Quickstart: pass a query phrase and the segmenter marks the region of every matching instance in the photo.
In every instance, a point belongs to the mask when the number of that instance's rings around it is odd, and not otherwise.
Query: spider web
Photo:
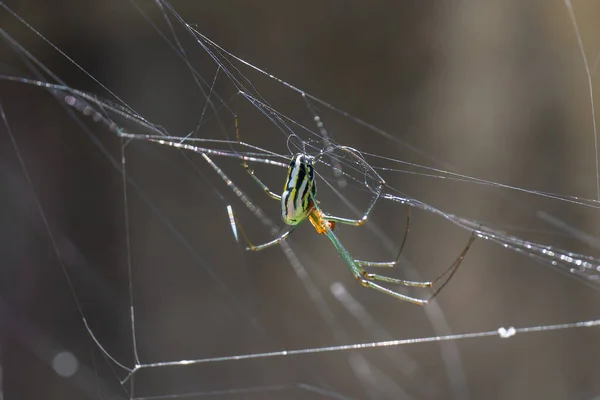
[[[503,3],[368,7],[313,4],[284,8],[279,3],[244,6],[171,4],[159,1],[143,3],[67,3],[56,22],[39,19],[57,12],[38,2],[2,3],[2,36],[5,40],[2,82],[2,187],[8,188],[3,209],[6,266],[1,299],[6,328],[2,348],[6,398],[286,398],[313,399],[482,398],[493,387],[501,397],[591,397],[598,393],[595,335],[598,322],[597,209],[600,196],[594,103],[598,50],[594,6],[583,2],[526,3],[514,9]],[[402,240],[407,204],[411,206],[411,230],[400,268],[388,274],[409,279],[432,279],[452,262],[475,229],[480,234],[459,272],[434,303],[422,309],[358,286],[327,241],[304,226],[279,248],[246,255],[242,238],[235,240],[226,210],[231,207],[248,237],[255,243],[271,240],[281,227],[278,204],[267,198],[241,167],[240,153],[250,156],[256,172],[273,191],[282,187],[288,155],[301,150],[315,155],[341,144],[356,148],[388,185],[363,228],[342,227],[336,231],[353,257],[376,261],[392,260]],[[358,218],[373,195],[375,177],[357,161],[333,151],[317,165],[320,207],[331,214]],[[187,147],[179,151],[149,139]],[[236,119],[244,146],[236,141]]]

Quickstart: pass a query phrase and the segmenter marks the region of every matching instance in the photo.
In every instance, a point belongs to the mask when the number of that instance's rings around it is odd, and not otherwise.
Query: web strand
[[[569,329],[588,328],[600,326],[600,320],[591,320],[580,322],[560,324],[535,326],[519,328],[509,327],[510,328],[501,327],[496,330],[451,335],[437,336],[364,343],[358,343],[346,345],[276,351],[270,352],[217,357],[166,362],[159,362],[139,365],[131,372],[134,373],[140,369],[151,368],[159,368],[199,364],[229,362],[262,358],[281,357],[287,357],[319,353],[359,350],[427,343],[433,342],[452,341],[488,337],[495,337],[506,339],[519,334],[539,333]]]
[[[26,183],[31,190],[43,228],[69,287],[79,317],[94,349],[98,349],[130,399],[160,399],[227,396],[278,393],[293,390],[335,399],[355,399],[323,385],[303,383],[243,386],[146,397],[139,394],[140,371],[211,364],[228,364],[255,360],[282,359],[294,365],[299,357],[329,353],[347,353],[347,368],[368,397],[378,397],[387,385],[392,393],[411,394],[387,369],[387,364],[373,361],[369,349],[395,349],[395,354],[404,354],[403,363],[387,359],[415,384],[426,386],[425,381],[410,375],[423,367],[399,350],[411,344],[450,343],[481,338],[508,339],[517,335],[598,327],[600,319],[545,325],[536,325],[454,334],[439,334],[450,329],[438,304],[431,305],[440,316],[426,315],[434,332],[403,339],[384,330],[384,309],[400,310],[395,302],[385,303],[378,297],[353,297],[338,280],[335,268],[327,269],[314,242],[280,242],[285,267],[291,267],[320,323],[319,333],[330,334],[318,346],[286,342],[283,346],[261,320],[261,307],[284,301],[288,289],[277,285],[286,278],[280,267],[269,287],[259,278],[271,276],[262,270],[244,268],[251,262],[237,254],[233,266],[224,262],[229,254],[215,254],[213,248],[200,248],[191,236],[216,235],[212,220],[190,219],[195,233],[185,232],[154,202],[134,177],[136,166],[128,163],[133,157],[145,157],[162,164],[149,181],[169,173],[173,182],[184,178],[169,157],[175,155],[183,157],[186,172],[192,172],[198,187],[196,207],[214,207],[199,196],[212,195],[218,200],[215,210],[233,238],[230,249],[241,250],[245,236],[235,217],[243,213],[251,216],[256,226],[275,238],[282,230],[272,218],[281,206],[272,201],[252,198],[242,190],[250,179],[243,175],[242,160],[270,171],[273,177],[283,175],[290,156],[284,149],[318,155],[319,187],[334,198],[323,209],[346,209],[359,216],[364,212],[354,197],[379,195],[374,184],[383,175],[388,183],[383,188],[379,202],[395,212],[408,206],[449,226],[476,233],[478,237],[522,256],[526,263],[536,261],[600,290],[600,259],[509,234],[412,197],[403,193],[405,175],[424,181],[428,179],[500,189],[499,197],[514,192],[562,206],[593,212],[600,207],[600,174],[598,141],[594,105],[593,78],[597,62],[590,68],[578,22],[570,0],[564,0],[586,71],[593,128],[595,156],[596,199],[566,195],[461,174],[421,148],[410,144],[403,135],[385,131],[229,52],[188,23],[164,0],[154,2],[159,17],[155,20],[132,1],[134,7],[188,71],[190,84],[202,100],[190,128],[179,133],[144,118],[99,80],[1,1],[3,9],[109,95],[109,100],[70,87],[2,28],[0,34],[35,78],[0,74],[0,80],[8,85],[35,88],[50,93],[106,160],[120,176],[125,237],[122,247],[126,253],[127,317],[131,332],[127,349],[132,352],[133,366],[120,359],[97,333],[62,251],[32,179],[32,173],[1,105],[0,114]],[[159,335],[147,325],[148,315],[165,310],[145,310],[142,306],[144,289],[138,287],[137,278],[147,276],[146,264],[136,263],[132,253],[138,250],[132,238],[156,219],[161,230],[182,249],[170,250],[175,261],[181,253],[192,258],[191,269],[198,268],[208,277],[195,285],[206,297],[173,291],[172,296],[190,296],[182,310],[168,310],[174,318],[163,324],[183,335],[190,332],[174,323],[176,314],[187,314],[186,324],[204,323],[203,328],[221,339],[218,323],[200,314],[201,299],[216,308],[234,309],[239,331],[231,351],[203,353],[203,337],[187,349],[183,343],[163,343],[155,350],[151,338]],[[342,154],[350,130],[363,135],[365,148],[372,138],[382,139],[390,148],[395,145],[429,161],[430,165],[405,160],[402,152],[392,148],[392,156],[354,150],[364,163]],[[598,239],[559,214],[554,215],[539,206],[534,215],[565,236],[595,248],[600,246]],[[457,345],[444,366],[448,371],[455,397],[467,398],[469,385]],[[396,243],[378,226],[367,226],[386,249]],[[264,79],[282,89],[285,101],[262,93]],[[238,118],[249,121],[241,143],[232,134],[232,125]],[[286,309],[290,331],[306,329],[304,320]],[[367,336],[358,337],[338,311],[342,307]],[[210,73],[195,65],[195,50],[214,64]],[[181,351],[171,358],[152,354],[163,346]],[[259,290],[266,292],[276,286],[284,297],[263,299]],[[115,157],[104,144],[109,141],[120,144],[121,154]],[[256,333],[268,343],[255,343],[249,333]],[[407,260],[402,260],[402,274],[413,267]],[[245,286],[225,277],[237,273]],[[397,313],[401,319],[413,311],[403,309]],[[184,287],[185,274],[173,279]],[[103,133],[91,133],[92,121]],[[186,201],[171,197],[177,208]],[[137,195],[141,200],[142,208],[131,200]],[[338,303],[331,305],[328,289]],[[222,303],[215,293],[223,294],[227,301]],[[321,282],[337,282],[324,289]],[[180,265],[163,265],[163,271]],[[163,246],[163,235],[154,246]],[[514,229],[528,229],[524,222]],[[275,268],[266,262],[260,268]],[[147,362],[158,358],[172,361]],[[430,243],[426,250],[438,250]],[[244,340],[254,344],[244,348]],[[137,211],[142,217],[131,219]]]

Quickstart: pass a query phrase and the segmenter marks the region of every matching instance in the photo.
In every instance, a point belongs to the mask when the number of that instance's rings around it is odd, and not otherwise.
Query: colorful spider
[[[293,156],[289,165],[284,190],[281,196],[270,190],[255,174],[248,164],[245,156],[242,157],[244,167],[257,184],[264,190],[267,195],[281,203],[281,215],[284,222],[293,227],[270,242],[255,246],[247,240],[249,246],[246,250],[255,251],[260,251],[275,245],[283,241],[303,222],[308,219],[318,233],[327,236],[354,276],[363,286],[377,290],[401,300],[424,306],[439,293],[450,280],[460,265],[469,249],[475,239],[475,233],[471,236],[467,244],[458,257],[450,267],[434,280],[425,282],[404,280],[368,272],[362,267],[393,267],[397,265],[406,241],[409,229],[410,219],[410,206],[407,215],[404,238],[397,256],[394,261],[382,262],[361,261],[353,258],[333,232],[336,224],[343,224],[355,226],[362,226],[366,221],[371,211],[381,195],[385,182],[380,177],[376,193],[363,216],[359,219],[351,219],[334,216],[327,214],[321,210],[316,199],[317,191],[314,170],[314,163],[316,158],[304,153],[299,153]],[[433,287],[446,275],[447,279],[426,299],[415,298],[396,292],[375,282],[383,282],[411,287]],[[375,175],[379,177],[364,160],[355,149],[344,146],[335,147],[346,152],[355,158]]]

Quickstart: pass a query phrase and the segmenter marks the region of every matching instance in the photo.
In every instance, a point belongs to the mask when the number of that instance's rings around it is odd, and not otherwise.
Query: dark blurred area
[[[503,326],[527,327],[598,319],[600,293],[596,289],[525,256],[484,241],[476,241],[457,275],[433,304],[421,309],[358,286],[331,245],[307,226],[299,228],[289,241],[309,276],[303,280],[279,247],[248,255],[232,236],[225,207],[232,203],[250,237],[258,243],[270,240],[269,234],[198,154],[183,158],[177,150],[134,141],[126,145],[127,207],[123,202],[122,141],[105,127],[62,106],[51,93],[38,87],[1,80],[0,100],[9,127],[0,127],[0,261],[0,303],[2,388],[4,399],[218,398],[236,399],[600,399],[598,327],[518,335],[509,339],[492,337],[348,351],[142,369],[122,385],[126,372],[110,361],[90,336],[86,324],[107,353],[130,369],[136,364],[131,329],[130,286],[135,307],[137,351],[141,364],[495,330]],[[171,2],[185,21],[232,54],[347,112],[350,117],[315,103],[315,108],[336,142],[374,154],[538,192],[592,199],[599,197],[590,90],[599,87],[595,62],[600,45],[600,4],[576,0],[572,4],[590,72],[590,83],[567,1],[470,1],[437,2],[239,1]],[[196,128],[206,100],[181,56],[158,35],[152,23],[172,42],[176,36],[189,62],[239,114],[243,141],[286,155],[286,137],[232,89],[225,76],[174,16],[150,1],[124,1],[20,0],[4,2],[48,40],[43,40],[2,8],[0,27],[69,86],[117,102],[106,87],[145,118],[179,137]],[[512,189],[382,170],[382,176],[392,188],[441,209],[530,240],[589,255],[600,255],[598,213],[594,208]],[[415,209],[399,278],[433,279],[454,260],[471,235],[439,217]],[[380,201],[365,228],[341,227],[338,236],[356,258],[377,261],[392,259],[400,244],[407,209],[398,203]],[[237,62],[236,66],[271,105],[305,126],[315,126],[312,116],[298,93]],[[214,160],[278,224],[280,207],[255,186],[236,159]],[[0,74],[41,79],[13,47],[3,42]],[[200,130],[217,139],[235,139],[233,116],[222,109]],[[325,185],[319,186],[322,208],[332,214],[353,215]],[[256,173],[272,188],[280,188],[286,172],[257,164]],[[361,210],[369,203],[365,193],[351,188],[340,192]],[[381,167],[410,170],[401,164],[374,157],[367,160]],[[387,132],[382,135],[354,121],[354,116]],[[55,50],[49,42],[81,66],[84,72]]]

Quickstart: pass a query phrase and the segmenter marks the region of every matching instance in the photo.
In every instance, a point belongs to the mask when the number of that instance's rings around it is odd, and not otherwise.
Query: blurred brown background
[[[319,104],[315,107],[335,141],[368,152],[535,191],[597,199],[596,157],[588,79],[567,3],[560,1],[494,1],[346,2],[209,1],[172,3],[184,20],[235,55],[389,133],[382,136]],[[423,309],[359,287],[327,240],[302,226],[289,241],[309,277],[302,280],[279,248],[248,255],[232,238],[224,206],[232,204],[255,242],[269,241],[269,233],[198,156],[190,155],[196,170],[175,150],[141,142],[127,145],[128,205],[138,352],[142,363],[214,357],[493,330],[503,326],[525,327],[597,319],[599,291],[541,264],[491,243],[477,241],[455,278],[433,304]],[[573,329],[516,336],[506,340],[494,337],[366,350],[259,359],[142,370],[135,375],[135,393],[119,383],[124,371],[112,367],[89,339],[5,127],[0,146],[1,255],[2,369],[5,398],[105,399],[197,393],[189,398],[264,399],[595,399],[600,397],[598,328]],[[92,331],[110,354],[129,367],[133,366],[122,177],[109,158],[120,168],[121,144],[108,129],[83,118],[81,124],[48,93],[35,87],[1,81],[1,101],[81,307]],[[195,128],[205,101],[184,63],[129,2],[40,1],[22,0],[5,3],[145,118],[180,136]],[[506,189],[384,170],[382,174],[390,186],[441,209],[524,238],[598,256],[598,213],[593,208]],[[451,263],[469,238],[469,233],[425,212],[415,211],[400,276],[430,280]],[[382,200],[365,228],[342,227],[338,234],[355,257],[371,260],[393,259],[404,227],[405,207]],[[3,9],[0,26],[71,87],[116,100]],[[286,154],[285,136],[244,101],[220,72],[214,89],[239,113],[244,141]],[[298,94],[236,63],[270,104],[313,130],[312,117]],[[181,23],[149,1],[138,5],[171,41],[167,15],[190,61],[210,84],[217,70],[199,44],[187,37]],[[599,4],[591,0],[572,2],[594,89],[598,84],[596,59],[600,51]],[[236,160],[214,160],[278,224],[278,207],[253,184]],[[2,74],[36,78],[14,49],[5,43],[1,51]],[[232,116],[223,111],[199,132],[222,139],[234,133]],[[322,207],[333,214],[353,215],[325,185],[319,185]],[[337,282],[366,312],[359,321],[331,291]],[[79,364],[75,374],[63,379],[56,372],[62,351],[74,354]],[[281,187],[285,171],[257,165],[257,173],[273,188]],[[367,204],[365,193],[350,188],[341,192],[359,209]],[[400,169],[405,166],[370,157],[372,165]]]

